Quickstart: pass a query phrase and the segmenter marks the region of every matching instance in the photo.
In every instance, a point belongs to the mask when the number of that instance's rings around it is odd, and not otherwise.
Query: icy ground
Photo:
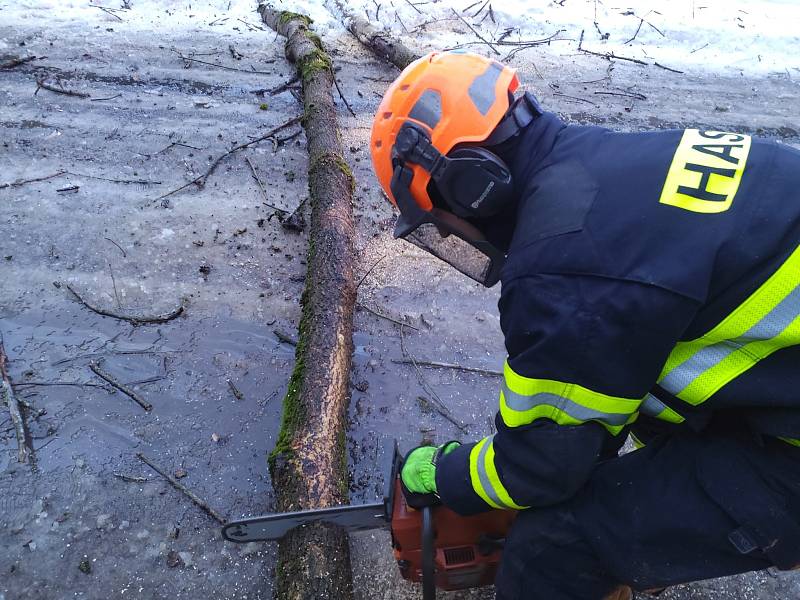
[[[225,160],[203,188],[159,198],[206,171],[215,157],[301,113],[292,93],[254,94],[290,81],[292,70],[283,55],[283,40],[262,28],[249,0],[207,2],[130,0],[131,10],[119,10],[122,1],[0,1],[0,62],[32,55],[38,59],[0,74],[0,184],[70,171],[58,177],[0,190],[0,323],[17,394],[35,407],[26,414],[37,458],[37,471],[15,465],[15,437],[6,414],[0,414],[0,599],[123,598],[271,598],[274,547],[223,544],[216,523],[136,458],[139,451],[175,475],[227,518],[269,511],[272,495],[264,457],[273,443],[294,351],[274,331],[295,333],[304,274],[305,235],[283,230],[267,203],[292,212],[307,195],[305,150],[297,126]],[[745,131],[799,144],[798,10],[792,2],[506,2],[369,0],[350,3],[424,51],[462,45],[511,62],[542,103],[570,122],[597,123],[624,130],[693,126]],[[496,400],[497,378],[448,370],[425,370],[423,387],[411,367],[393,362],[408,352],[417,358],[498,369],[504,356],[495,303],[497,290],[484,290],[390,237],[392,214],[377,189],[366,149],[372,113],[396,70],[374,59],[343,31],[322,1],[280,5],[310,12],[333,57],[340,83],[356,117],[337,99],[346,157],[357,178],[356,211],[360,265],[349,442],[353,501],[371,499],[380,481],[374,467],[380,438],[392,434],[407,448],[423,439],[478,438],[486,433]],[[352,536],[354,574],[359,598],[419,598],[419,590],[399,581],[383,531]],[[679,587],[660,596],[672,600],[794,599],[800,596],[800,577],[766,572]],[[90,312],[62,284],[69,283],[94,305],[142,314],[167,312],[184,299],[186,314],[166,324],[134,326]],[[102,358],[104,368],[131,385],[155,407],[148,413],[95,378],[87,365]],[[433,391],[469,426],[465,435],[429,407]],[[90,97],[68,96],[37,88],[37,79]],[[609,60],[577,50],[582,30],[582,48],[642,61]],[[556,35],[548,46],[503,45]],[[369,310],[409,323],[401,337],[399,327]],[[263,194],[244,157],[248,158],[265,186]],[[490,598],[488,590],[452,596]],[[496,55],[460,18],[498,49]],[[127,185],[105,179],[146,181]]]

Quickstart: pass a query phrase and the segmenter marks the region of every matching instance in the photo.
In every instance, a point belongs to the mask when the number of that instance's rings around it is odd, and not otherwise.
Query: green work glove
[[[401,472],[401,480],[405,497],[409,506],[416,508],[438,504],[439,500],[435,477],[437,463],[440,457],[451,452],[461,445],[456,441],[451,441],[437,447],[431,446],[421,446],[413,449],[406,455]]]

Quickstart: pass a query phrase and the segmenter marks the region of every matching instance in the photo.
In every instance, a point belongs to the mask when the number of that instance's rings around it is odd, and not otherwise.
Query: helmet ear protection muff
[[[393,159],[394,164],[410,162],[421,165],[428,172],[440,195],[447,204],[446,208],[462,218],[479,218],[492,216],[504,210],[514,200],[514,186],[509,167],[496,155],[482,147],[462,147],[454,149],[445,156],[434,147],[426,130],[413,122],[407,121],[401,127],[394,142]]]

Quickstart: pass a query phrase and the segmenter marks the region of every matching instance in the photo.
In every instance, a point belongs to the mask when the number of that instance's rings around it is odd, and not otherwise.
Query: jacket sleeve
[[[621,445],[626,426],[636,420],[641,403],[655,383],[665,360],[696,312],[698,302],[658,287],[630,281],[588,276],[560,275],[536,275],[518,278],[504,284],[499,305],[508,356],[505,366],[496,419],[496,433],[473,444],[466,444],[441,459],[436,476],[438,491],[444,503],[461,514],[471,514],[493,508],[518,509],[556,504],[572,496],[585,483],[607,445]]]

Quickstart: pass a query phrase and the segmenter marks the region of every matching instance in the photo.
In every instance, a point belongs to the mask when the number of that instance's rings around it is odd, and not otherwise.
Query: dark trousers
[[[774,567],[789,569],[800,563],[800,449],[780,441],[743,434],[706,433],[659,436],[643,448],[601,463],[584,489],[570,501],[555,506],[524,511],[518,517],[508,537],[496,583],[498,600],[599,600],[622,583],[641,590]]]

